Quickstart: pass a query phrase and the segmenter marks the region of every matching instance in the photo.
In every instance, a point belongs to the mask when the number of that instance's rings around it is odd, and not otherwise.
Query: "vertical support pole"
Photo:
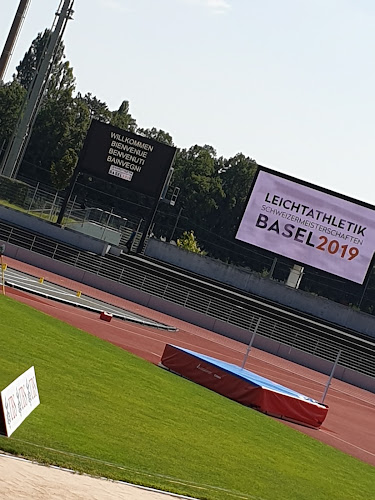
[[[58,216],[56,222],[57,225],[61,225],[63,220],[64,215],[74,189],[77,181],[80,174],[80,172],[76,166],[75,170],[70,180],[70,183],[64,199]]]
[[[244,368],[248,357],[252,347],[257,331],[260,324],[261,318],[259,317],[258,319],[251,338],[246,351],[241,367],[242,370]]]
[[[138,234],[140,230],[140,228],[144,220],[142,217],[139,221],[138,225],[136,229],[136,233]]]
[[[178,224],[180,218],[183,210],[183,209],[182,205],[179,210],[179,212],[176,218],[176,220],[170,237],[170,241],[172,241],[174,234]]]
[[[273,263],[272,263],[270,271],[268,277],[270,280],[273,276],[273,275],[277,262],[277,258],[276,256],[273,260]]]
[[[62,0],[60,4],[61,11],[56,14],[56,21],[54,24],[54,30],[50,32],[48,42],[43,55],[40,61],[26,98],[24,102],[24,106],[15,130],[6,150],[0,169],[2,175],[12,178],[16,177],[31,135],[32,130],[38,111],[40,107],[53,65],[53,60],[58,46],[61,41],[68,20],[71,19],[72,8],[74,0]],[[62,2],[64,2],[63,6],[61,7]]]
[[[67,216],[68,219],[70,219],[72,211],[76,202],[77,196],[76,194],[73,201],[71,204],[68,215]]]
[[[56,204],[57,199],[59,191],[56,191],[56,193],[53,200],[50,211],[49,218],[51,220],[52,220],[54,211]]]
[[[142,253],[145,242],[148,236],[156,215],[157,210],[163,193],[171,178],[170,172],[173,171],[173,167],[171,166],[168,172],[166,175],[162,185],[160,188],[154,201],[154,203],[149,215],[148,216],[145,221],[145,228],[142,235],[136,250],[136,254]],[[173,159],[170,165],[173,165],[176,155],[176,150]]]
[[[31,211],[32,207],[33,204],[39,187],[39,182],[38,182],[34,191],[31,202],[30,203],[27,213],[29,213]]]
[[[112,217],[114,208],[112,206],[111,211],[108,215],[106,222],[103,229],[102,238],[103,239],[105,240],[106,231],[110,224],[110,221]]]
[[[0,59],[0,81],[4,79],[5,74],[18,36],[27,12],[28,6],[31,0],[20,0],[18,8],[14,19],[3,50]]]
[[[3,261],[3,255],[4,254],[0,253],[0,264],[1,268],[2,282],[2,294],[5,295],[5,267]],[[1,253],[1,249],[0,251]],[[5,249],[5,246],[4,247]]]
[[[142,253],[144,245],[146,240],[149,235],[150,231],[152,225],[160,202],[160,193],[157,198],[156,197],[152,208],[150,213],[147,218],[146,216],[145,222],[145,226],[144,230],[137,247],[136,252],[137,254]]]
[[[326,385],[322,398],[321,403],[323,404],[328,391],[330,385],[338,362],[341,355],[341,350],[339,350],[329,378]]]
[[[358,304],[359,309],[361,309],[362,302],[364,298],[369,282],[372,271],[370,270],[368,272],[367,278],[363,286],[363,290]],[[369,268],[371,269],[373,268]]]

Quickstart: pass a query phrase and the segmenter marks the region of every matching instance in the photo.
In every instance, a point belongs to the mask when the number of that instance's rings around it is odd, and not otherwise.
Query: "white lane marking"
[[[334,435],[329,432],[322,429],[320,429],[320,432],[322,432],[328,435],[333,438],[338,440],[350,446],[359,450],[372,456],[375,456],[375,453],[371,452],[349,442],[339,437]]]

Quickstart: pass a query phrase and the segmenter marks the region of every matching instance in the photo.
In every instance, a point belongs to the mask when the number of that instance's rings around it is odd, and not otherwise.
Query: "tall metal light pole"
[[[0,81],[4,80],[4,76],[6,72],[10,58],[20,30],[26,14],[30,1],[31,0],[20,0],[19,6],[14,19],[2,52],[0,59]]]
[[[17,125],[4,156],[3,161],[0,167],[0,174],[9,177],[16,177],[19,167],[24,155],[31,133],[49,78],[53,65],[55,54],[64,33],[67,22],[71,17],[74,0],[65,0],[60,2],[61,10],[56,13],[56,17],[44,52],[33,80],[30,86],[25,103],[25,108]]]

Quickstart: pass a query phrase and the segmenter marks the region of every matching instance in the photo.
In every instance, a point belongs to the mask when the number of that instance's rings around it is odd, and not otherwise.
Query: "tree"
[[[128,130],[134,132],[137,127],[136,121],[129,112],[129,101],[123,101],[117,111],[113,111],[110,120],[111,125],[118,127],[124,130]]]
[[[73,149],[76,153],[80,152],[90,121],[91,110],[88,105],[97,110],[105,110],[109,117],[110,113],[106,105],[94,98],[89,93],[84,99],[79,93],[76,98],[72,97],[75,90],[75,80],[72,67],[65,59],[63,43],[60,43],[51,69],[48,82],[32,132],[29,144],[25,154],[24,160],[20,168],[20,174],[45,182],[46,178],[46,172],[50,170],[52,163],[56,166],[67,153],[69,157],[68,149]],[[15,79],[16,85],[27,87],[31,80],[32,68],[37,66],[48,41],[49,31],[47,30],[42,34],[38,35],[18,67]]]
[[[57,162],[52,162],[50,170],[52,183],[57,190],[60,191],[64,189],[68,185],[75,168],[77,161],[78,157],[73,148],[69,148],[65,153],[61,160]]]
[[[150,138],[162,143],[172,146],[174,146],[173,140],[171,135],[163,130],[159,130],[154,127],[150,129],[137,128],[136,133],[145,137]]]
[[[83,97],[79,92],[76,97],[77,101],[82,101],[87,107],[89,111],[91,118],[107,123],[109,123],[111,119],[111,112],[108,108],[107,104],[99,100],[96,96],[92,96],[92,93],[87,93]]]
[[[14,75],[14,79],[27,90],[28,90],[45,53],[51,36],[51,31],[47,29],[42,33],[39,33],[35,39],[32,42],[30,47],[16,68],[16,74]],[[64,57],[64,45],[61,40],[55,51],[47,93],[53,88],[53,81],[58,81],[61,71],[61,67],[64,63],[62,61]]]
[[[178,247],[188,251],[202,255],[206,255],[206,252],[200,248],[197,241],[193,230],[189,231],[185,231],[182,235],[181,238],[177,239],[177,245]]]
[[[89,121],[88,110],[85,114],[81,107],[77,116],[78,107],[74,101],[73,94],[75,87],[75,80],[72,69],[68,61],[64,61],[64,46],[61,41],[55,52],[46,87],[42,96],[41,105],[32,130],[29,144],[26,150],[24,160],[20,168],[20,173],[41,180],[45,180],[45,171],[49,170],[52,163],[61,159],[70,147],[81,147],[83,134],[86,132]],[[30,48],[21,61],[13,80],[27,91],[45,54],[51,34],[50,30],[45,30],[43,34],[39,33],[32,42]],[[80,145],[72,144],[80,138]]]
[[[0,84],[0,157],[1,155],[1,149],[6,147],[6,144],[10,138],[13,132],[20,115],[26,92],[26,91],[18,82],[14,81],[6,84]]]
[[[219,217],[215,226],[216,230],[224,236],[234,235],[235,231],[243,212],[244,207],[257,167],[256,161],[240,153],[229,159],[220,158],[217,165],[217,169],[222,182],[222,185],[225,195],[221,200],[220,207],[220,211],[223,215]]]
[[[48,99],[59,99],[62,93],[66,93],[71,98],[75,89],[75,78],[73,74],[73,69],[70,65],[69,61],[65,61],[54,65],[49,79],[48,87],[48,91],[47,95]]]
[[[30,47],[16,68],[16,74],[14,75],[14,79],[27,90],[28,90],[33,79],[42,57],[46,49],[50,34],[50,30],[46,29],[43,33],[39,33],[35,39],[32,42]]]
[[[72,102],[72,106],[70,110],[70,121],[69,140],[66,144],[73,148],[78,154],[82,148],[84,140],[86,136],[90,123],[90,112],[88,108],[82,101],[75,98]]]
[[[32,164],[43,170],[39,174],[39,179],[44,177],[43,171],[49,170],[52,163],[56,163],[66,152],[71,147],[76,148],[72,138],[76,139],[78,134],[75,128],[80,125],[76,119],[76,114],[77,106],[72,95],[75,88],[75,81],[72,69],[67,61],[58,65],[53,72],[49,84],[49,92],[45,95],[35,122],[31,136],[29,145],[25,154],[25,160],[20,170],[24,174],[28,176],[34,175]],[[84,122],[88,124],[88,111]],[[26,174],[26,167],[28,171]]]
[[[217,215],[218,203],[224,196],[220,178],[218,173],[215,168],[215,161],[216,151],[210,146],[201,146],[195,145],[188,150],[184,149],[177,152],[175,164],[175,169],[172,180],[174,186],[180,187],[180,193],[177,205],[183,205],[185,215],[195,222],[201,224],[210,224],[210,218]]]

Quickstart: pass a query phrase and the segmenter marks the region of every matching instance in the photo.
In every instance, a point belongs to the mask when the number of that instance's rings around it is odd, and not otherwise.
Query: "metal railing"
[[[225,296],[225,290],[220,290],[220,296],[201,281],[201,287],[191,285],[186,277],[177,282],[175,277],[166,271],[164,276],[154,275],[148,269],[134,268],[130,262],[119,261],[87,253],[16,227],[0,222],[0,239],[86,271],[147,293],[216,319],[238,327],[250,333],[258,319],[261,318],[257,334],[329,361],[333,363],[339,350],[341,350],[340,365],[375,378],[375,342],[370,339],[366,341],[354,335],[349,335],[335,328],[313,321],[304,319],[297,314],[292,315],[272,305],[267,312],[265,304],[258,301],[261,307],[244,296],[236,303]]]
[[[77,222],[81,223],[90,222],[97,224],[105,230],[108,229],[117,231],[121,234],[119,248],[124,247],[133,231],[137,231],[134,239],[133,248],[137,246],[141,237],[141,227],[144,221],[143,218],[125,217],[116,213],[113,209],[107,210],[97,207],[86,207],[84,203],[77,202],[77,196],[74,196],[68,203],[63,222],[68,228],[70,224]],[[22,185],[22,190],[15,184],[7,184],[6,189],[6,201],[13,199],[16,203],[11,207],[20,210],[48,221],[55,222],[60,211],[63,201],[63,197],[55,190],[42,185],[38,182],[34,185],[28,184],[24,182]]]

